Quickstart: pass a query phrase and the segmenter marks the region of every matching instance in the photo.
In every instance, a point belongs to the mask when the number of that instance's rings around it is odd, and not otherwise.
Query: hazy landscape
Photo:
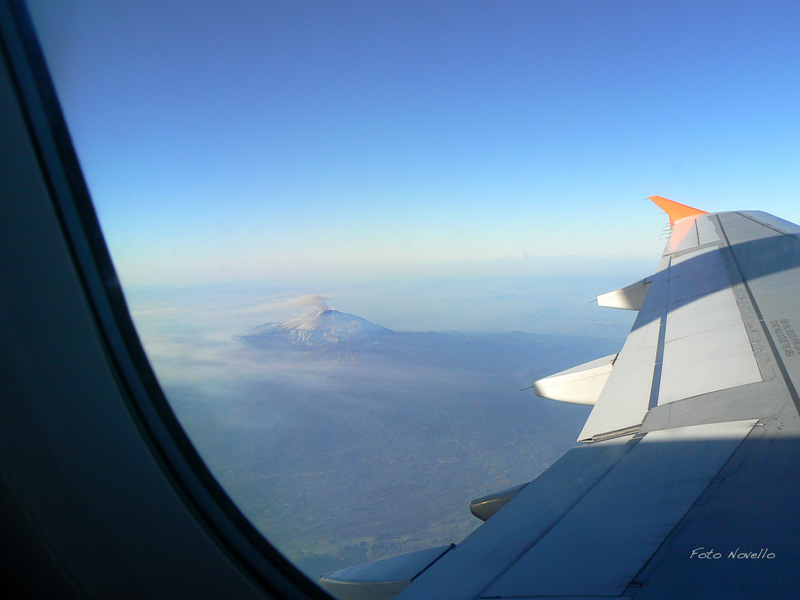
[[[461,540],[481,523],[468,512],[470,499],[534,478],[572,445],[590,409],[537,398],[528,388],[535,379],[618,350],[627,332],[626,316],[593,308],[598,321],[572,318],[572,329],[562,334],[523,332],[397,331],[355,315],[330,309],[320,295],[303,295],[271,303],[280,312],[298,315],[282,321],[253,324],[260,314],[208,290],[193,293],[194,305],[183,291],[151,292],[134,295],[132,303],[140,334],[174,410],[214,474],[250,520],[280,550],[310,576],[374,559]]]

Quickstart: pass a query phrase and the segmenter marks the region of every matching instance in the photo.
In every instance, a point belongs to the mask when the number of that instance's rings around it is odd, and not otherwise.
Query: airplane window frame
[[[175,491],[211,536],[266,593],[288,598],[331,598],[277,551],[238,509],[205,465],[174,414],[147,358],[133,323],[92,203],[30,16],[23,0],[5,0],[0,6],[0,51],[9,67],[18,99],[23,111],[27,132],[35,148],[39,164],[82,285],[119,388],[141,436]]]

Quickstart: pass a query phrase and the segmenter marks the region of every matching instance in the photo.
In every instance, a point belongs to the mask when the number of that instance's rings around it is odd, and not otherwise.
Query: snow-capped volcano
[[[348,342],[367,344],[375,343],[381,338],[394,332],[355,315],[344,313],[331,309],[326,309],[315,313],[292,319],[283,323],[276,323],[264,325],[258,328],[255,335],[261,338],[276,338],[288,341],[295,345],[304,346],[323,346]]]

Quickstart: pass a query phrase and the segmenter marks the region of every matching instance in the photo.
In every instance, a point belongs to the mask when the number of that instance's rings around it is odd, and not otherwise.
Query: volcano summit
[[[325,309],[318,312],[289,320],[283,323],[271,323],[259,326],[251,337],[263,342],[288,343],[297,347],[330,347],[341,344],[373,345],[395,332],[355,315],[344,313],[331,309]]]

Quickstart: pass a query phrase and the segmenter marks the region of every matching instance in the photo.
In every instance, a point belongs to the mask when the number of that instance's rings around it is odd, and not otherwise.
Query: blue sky
[[[124,285],[241,280],[291,281],[301,276],[375,276],[398,272],[447,273],[449,265],[510,263],[529,257],[584,255],[658,258],[664,242],[659,236],[667,218],[643,198],[654,193],[708,210],[759,209],[800,221],[800,111],[796,110],[800,89],[800,4],[793,2],[529,2],[464,3],[148,2],[125,3],[36,1],[31,6],[108,242]]]

